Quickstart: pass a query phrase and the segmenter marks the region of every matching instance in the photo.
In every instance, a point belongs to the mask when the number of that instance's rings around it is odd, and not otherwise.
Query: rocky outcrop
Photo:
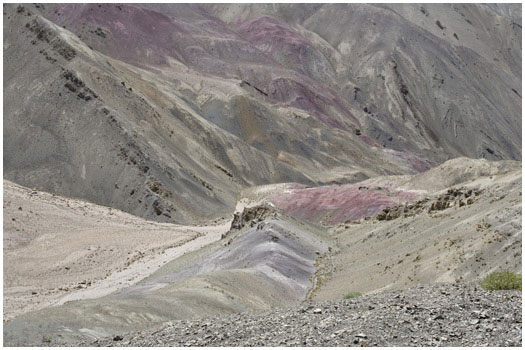
[[[375,218],[380,221],[385,220],[389,221],[397,218],[401,216],[406,217],[416,215],[422,212],[424,207],[424,204],[428,202],[428,199],[424,199],[410,204],[405,204],[397,206],[390,208],[386,208],[381,211]]]
[[[247,226],[252,227],[256,225],[260,222],[269,217],[276,217],[277,213],[274,209],[268,206],[256,206],[254,207],[250,207],[244,208],[241,213],[235,213],[231,225],[230,230],[239,230]]]
[[[462,188],[460,189],[449,189],[446,194],[439,197],[433,202],[432,202],[428,208],[428,212],[438,211],[457,206],[457,207],[461,207],[473,204],[476,199],[476,197],[480,195],[482,191],[480,190],[466,189]]]
[[[476,189],[458,188],[448,189],[446,194],[432,198],[427,198],[411,203],[407,203],[389,208],[385,208],[378,214],[374,217],[379,221],[386,220],[392,220],[401,217],[407,217],[417,215],[426,210],[429,213],[440,211],[450,208],[457,207],[461,207],[473,204],[478,196],[482,193],[482,190]]]
[[[52,51],[66,59],[67,61],[71,61],[77,54],[74,48],[58,35],[56,33],[49,25],[46,21],[38,17],[30,22],[26,23],[25,27],[31,31],[35,36],[37,40],[44,42],[49,45]],[[31,44],[35,45],[37,43],[32,39]]]

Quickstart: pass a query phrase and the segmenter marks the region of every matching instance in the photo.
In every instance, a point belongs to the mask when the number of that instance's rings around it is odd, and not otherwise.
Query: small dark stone
[[[64,85],[68,90],[70,90],[72,92],[76,92],[76,88],[71,84],[69,82]]]

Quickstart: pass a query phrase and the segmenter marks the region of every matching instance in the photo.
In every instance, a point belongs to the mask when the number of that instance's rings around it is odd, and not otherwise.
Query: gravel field
[[[522,299],[520,291],[486,291],[475,285],[447,284],[434,284],[427,286],[419,286],[400,291],[386,292],[333,302],[306,302],[294,308],[279,309],[257,314],[235,314],[227,316],[190,321],[186,320],[169,322],[158,328],[138,333],[122,334],[88,343],[74,344],[81,346],[517,346],[522,346]]]

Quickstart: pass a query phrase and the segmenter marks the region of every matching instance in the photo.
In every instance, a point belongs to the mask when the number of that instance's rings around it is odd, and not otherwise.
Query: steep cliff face
[[[356,182],[375,175],[418,173],[454,156],[494,159],[521,159],[521,104],[521,7],[469,5],[205,5],[30,4],[4,6],[4,176],[21,184],[114,207],[146,218],[161,221],[184,222],[231,212],[241,188],[269,183],[296,182],[308,185]]]

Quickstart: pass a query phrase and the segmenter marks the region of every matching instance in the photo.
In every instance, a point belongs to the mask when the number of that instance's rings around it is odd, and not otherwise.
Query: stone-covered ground
[[[522,346],[522,297],[520,291],[486,291],[475,285],[447,284],[434,284],[427,286],[419,286],[400,291],[393,291],[332,302],[306,302],[294,308],[278,309],[256,314],[238,314],[206,319],[169,322],[158,328],[131,334],[120,334],[90,343],[76,344],[83,346]]]

